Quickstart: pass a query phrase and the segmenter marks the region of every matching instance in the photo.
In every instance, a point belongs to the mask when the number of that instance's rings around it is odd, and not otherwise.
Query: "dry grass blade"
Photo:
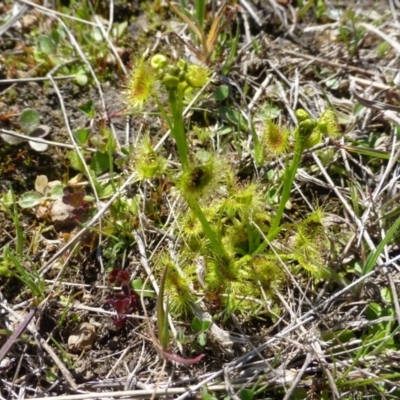
[[[30,324],[30,322],[34,315],[37,309],[33,309],[28,315],[26,319],[21,322],[21,327],[28,329],[34,337],[48,354],[52,359],[70,386],[71,390],[76,391],[77,389],[77,385],[71,373],[60,359],[56,354],[52,348],[40,335],[34,326]],[[0,306],[16,318],[19,318],[18,314],[17,314],[11,309],[3,304]]]
[[[202,46],[202,51],[198,51],[194,46],[190,46],[190,48],[203,63],[208,64],[215,47],[218,37],[224,26],[232,17],[232,11],[226,16],[224,15],[226,8],[226,0],[224,2],[220,7],[214,19],[207,35],[205,33],[195,20],[179,9],[178,7],[168,0],[166,0],[168,5],[189,27],[192,32],[196,35]],[[225,22],[221,21],[225,18]]]
[[[25,316],[17,328],[8,339],[5,344],[1,347],[0,352],[0,362],[2,361],[7,354],[10,349],[17,340],[21,335],[34,316],[38,308],[34,308]]]
[[[167,351],[169,343],[168,318],[168,298],[166,302],[167,308],[165,311],[164,307],[164,298],[165,284],[168,271],[168,266],[167,264],[161,276],[158,296],[157,303],[157,314],[158,330],[159,340],[161,344],[163,351]]]

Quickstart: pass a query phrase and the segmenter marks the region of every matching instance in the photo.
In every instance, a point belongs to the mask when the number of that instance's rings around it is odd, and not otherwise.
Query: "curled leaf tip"
[[[163,351],[163,355],[165,358],[180,364],[188,365],[192,365],[198,363],[205,355],[206,354],[202,354],[194,358],[187,359],[175,354]]]

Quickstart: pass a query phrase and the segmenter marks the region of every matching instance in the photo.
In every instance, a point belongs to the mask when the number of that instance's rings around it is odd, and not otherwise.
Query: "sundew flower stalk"
[[[293,158],[291,164],[287,166],[283,178],[283,188],[279,206],[268,233],[266,241],[262,243],[254,253],[254,254],[259,254],[267,247],[270,242],[274,240],[279,232],[280,223],[283,215],[286,204],[290,197],[290,193],[292,188],[296,173],[300,163],[304,151],[312,145],[315,144],[314,141],[310,142],[310,138],[316,128],[320,125],[322,129],[320,130],[325,130],[324,123],[310,118],[309,114],[304,110],[300,109],[296,113],[299,122],[294,134],[295,140],[295,144]]]
[[[211,182],[212,171],[208,169],[209,165],[197,166],[192,166],[189,159],[189,154],[186,134],[183,117],[183,103],[185,92],[191,90],[203,87],[209,80],[209,70],[203,66],[197,65],[188,65],[186,61],[182,60],[178,61],[175,65],[167,65],[167,58],[159,54],[152,57],[150,63],[157,76],[157,80],[163,84],[168,93],[168,103],[172,118],[170,118],[160,101],[156,98],[157,102],[162,114],[169,124],[172,136],[175,141],[182,167],[182,176],[181,181],[191,182],[192,186],[189,185],[189,190],[187,184],[180,185],[181,192],[185,198],[190,208],[202,225],[203,230],[216,254],[223,256],[223,247],[221,242],[209,223],[200,206],[196,194],[200,195],[200,193],[205,191],[205,187]]]
[[[174,65],[167,65],[167,60],[165,56],[158,54],[153,57],[150,62],[152,67],[156,72],[158,79],[165,87],[168,93],[168,103],[172,116],[172,120],[166,115],[165,111],[159,101],[158,102],[160,108],[163,114],[170,123],[171,134],[176,143],[183,170],[185,173],[189,168],[188,148],[183,118],[183,102],[185,91],[202,87],[209,81],[209,70],[199,65],[188,65],[185,61],[181,60]]]
[[[193,213],[200,222],[204,232],[217,256],[224,257],[222,242],[209,223],[200,206],[198,200],[212,185],[212,179],[215,174],[210,170],[211,163],[200,165],[193,164],[190,159],[183,115],[184,95],[189,91],[198,89],[206,85],[210,78],[210,70],[202,65],[191,65],[182,59],[174,64],[169,64],[167,58],[161,54],[156,54],[147,62],[143,57],[137,62],[128,80],[125,94],[128,107],[135,108],[142,107],[150,96],[154,98],[164,119],[168,123],[172,137],[176,144],[179,157],[182,167],[181,177],[178,181],[179,188],[186,201]],[[157,83],[162,85],[167,90],[169,111],[164,107],[154,88]]]

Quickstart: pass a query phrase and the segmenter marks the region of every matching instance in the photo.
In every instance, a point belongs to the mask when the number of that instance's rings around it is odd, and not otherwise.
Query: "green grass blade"
[[[16,234],[15,243],[15,247],[18,257],[23,257],[24,253],[24,233],[21,226],[19,218],[17,203],[14,192],[12,187],[10,187],[10,193],[13,207],[12,212],[10,209],[3,201],[2,204],[5,210],[10,217],[13,221],[15,228]]]
[[[376,250],[370,253],[367,259],[362,272],[362,276],[366,275],[367,274],[372,271],[376,263],[384,248],[390,240],[391,240],[398,229],[400,225],[400,218],[398,218],[392,226],[387,232],[386,235],[379,244],[376,249]]]
[[[10,251],[8,247],[5,250],[5,254],[6,258],[11,260],[15,267],[17,272],[16,277],[28,287],[31,292],[32,296],[36,297],[40,302],[44,294],[45,289],[45,285],[43,279],[39,277],[37,278],[27,271],[25,267],[21,263],[15,255]]]
[[[346,151],[375,158],[389,160],[391,156],[389,152],[385,152],[385,151],[371,149],[360,147],[356,147],[344,145],[345,146],[342,146]]]
[[[236,33],[234,38],[230,41],[229,53],[226,61],[224,66],[222,70],[222,75],[227,75],[229,72],[235,58],[237,51],[240,34],[239,24],[236,29]]]
[[[196,0],[195,3],[195,10],[197,22],[200,28],[203,29],[205,12],[205,7],[206,3],[205,0]]]

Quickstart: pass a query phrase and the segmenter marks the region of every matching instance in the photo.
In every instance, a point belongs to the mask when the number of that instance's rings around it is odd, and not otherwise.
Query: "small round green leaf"
[[[141,294],[143,290],[143,296],[146,297],[152,297],[152,298],[156,297],[155,293],[152,287],[149,283],[144,287],[143,288],[144,281],[141,279],[136,279],[132,281],[130,285],[133,290],[138,294]]]
[[[228,97],[229,93],[229,87],[225,85],[222,85],[218,87],[214,93],[214,96],[215,100],[219,101],[223,101],[224,100]]]
[[[85,103],[81,105],[78,109],[86,116],[90,118],[94,118],[95,114],[94,100],[93,102],[92,98]]]
[[[197,342],[198,340],[199,345],[203,347],[205,346],[207,341],[206,339],[206,335],[203,331],[198,337]]]
[[[88,76],[85,70],[79,68],[75,75],[75,80],[77,84],[81,86],[85,86],[88,82]]]
[[[60,30],[58,30],[54,29],[51,33],[50,35],[52,40],[55,45],[58,45],[61,39],[61,35]]]
[[[21,128],[26,134],[30,135],[39,125],[40,120],[40,116],[39,114],[36,110],[32,109],[24,109],[20,115],[19,120],[21,127]]]
[[[64,190],[64,187],[62,183],[60,183],[53,186],[51,186],[50,193],[50,195],[51,199],[55,199],[53,200],[60,198],[64,195],[63,188]]]
[[[23,208],[32,208],[40,204],[42,200],[42,195],[36,192],[32,191],[28,192],[26,192],[22,194],[19,201],[19,205]]]
[[[56,46],[52,39],[48,36],[46,35],[42,35],[44,36],[40,36],[38,40],[38,44],[39,50],[43,53],[48,54],[46,55],[51,55],[56,53]]]
[[[197,317],[194,317],[193,322],[192,320],[191,328],[193,332],[197,333],[202,331],[202,324],[201,320]]]

